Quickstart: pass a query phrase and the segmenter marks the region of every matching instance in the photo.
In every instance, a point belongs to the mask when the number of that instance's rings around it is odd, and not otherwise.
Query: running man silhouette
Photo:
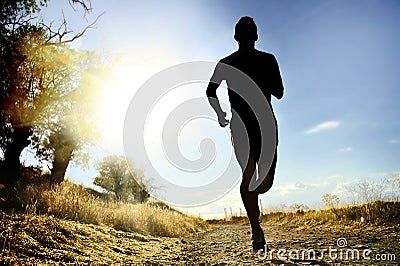
[[[249,190],[249,185],[253,175],[257,174],[256,165],[258,166],[258,174],[265,165],[259,163],[261,151],[262,137],[258,120],[252,109],[244,99],[230,87],[230,77],[219,74],[220,64],[226,64],[239,70],[251,78],[261,90],[272,110],[271,101],[271,95],[280,100],[283,96],[284,89],[278,65],[274,55],[255,49],[255,43],[258,39],[257,28],[253,18],[246,16],[241,18],[236,24],[234,38],[238,44],[238,50],[226,57],[220,60],[207,87],[207,96],[210,103],[217,115],[220,126],[223,127],[227,126],[230,122],[232,141],[236,157],[242,170],[242,179],[240,187],[240,192],[243,203],[245,207],[252,231],[252,242],[253,250],[257,251],[264,248],[265,242],[264,234],[259,222],[259,218],[260,212],[258,204],[258,195],[266,192],[271,188],[274,177],[277,158],[278,133],[276,120],[272,111],[273,119],[272,123],[275,123],[276,131],[276,140],[275,153],[270,168],[265,171],[266,175],[262,183],[254,190]],[[223,79],[227,81],[229,100],[233,111],[231,121],[226,118],[226,114],[221,108],[220,104],[216,95],[216,91]],[[243,124],[246,132],[243,133]]]

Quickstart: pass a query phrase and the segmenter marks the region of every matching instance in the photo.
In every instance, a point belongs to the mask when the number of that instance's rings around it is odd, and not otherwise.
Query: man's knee
[[[242,196],[247,194],[248,192],[249,194],[248,188],[248,184],[244,184],[243,181],[240,186],[240,193]]]
[[[250,191],[249,188],[249,184],[247,183],[242,183],[240,186],[240,192],[242,199],[247,199],[255,197],[257,197],[259,193],[255,191]]]

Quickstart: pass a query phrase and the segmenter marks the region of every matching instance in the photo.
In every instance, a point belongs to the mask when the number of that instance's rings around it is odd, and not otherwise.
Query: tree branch
[[[73,42],[81,37],[90,29],[95,28],[95,26],[100,17],[104,15],[105,12],[103,12],[90,24],[85,27],[82,31],[73,36],[69,39],[63,40],[64,39],[66,35],[67,35],[73,32],[69,30],[68,31],[67,22],[64,16],[63,21],[63,22],[57,30],[53,30],[50,24],[50,26],[46,25],[43,23],[41,23],[41,26],[46,29],[49,33],[49,36],[43,46],[54,45],[60,45]],[[54,41],[55,38],[59,40]]]
[[[91,2],[90,0],[84,1],[86,0],[69,0],[69,3],[71,7],[72,7],[75,12],[76,10],[74,6],[76,4],[80,5],[84,10],[85,12],[85,14],[91,12],[92,10]]]

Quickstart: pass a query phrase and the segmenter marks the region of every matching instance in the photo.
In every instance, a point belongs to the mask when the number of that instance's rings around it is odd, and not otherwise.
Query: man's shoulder
[[[266,52],[264,51],[256,50],[256,52],[257,52],[259,56],[263,56],[263,57],[271,59],[276,57],[271,53]]]
[[[243,53],[242,55],[239,51],[236,51],[221,59],[220,60],[219,62],[227,64],[229,64],[236,61],[237,60],[241,60],[241,57],[243,57]],[[255,49],[253,55],[254,55],[255,53],[256,57],[260,58],[264,60],[275,60],[275,56],[271,53]]]
[[[238,51],[236,51],[219,60],[219,62],[223,63],[228,64],[233,61],[238,57]]]

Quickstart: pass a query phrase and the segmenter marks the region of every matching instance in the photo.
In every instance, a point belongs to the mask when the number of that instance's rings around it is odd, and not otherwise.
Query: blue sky
[[[179,63],[198,60],[215,61],[234,51],[237,47],[232,35],[235,22],[243,15],[252,16],[258,26],[259,40],[256,45],[258,49],[273,53],[278,60],[286,91],[283,99],[279,101],[273,100],[274,109],[279,122],[280,138],[278,166],[273,189],[261,197],[264,206],[290,205],[296,202],[318,207],[322,194],[331,193],[340,194],[344,184],[366,179],[373,180],[400,173],[400,124],[398,107],[400,78],[400,16],[400,3],[396,1],[194,1],[169,1],[167,5],[161,1],[122,1],[114,2],[102,0],[92,3],[94,11],[86,17],[90,21],[98,14],[105,11],[96,28],[89,31],[74,45],[80,48],[122,56],[138,68],[152,66],[148,72],[139,72],[135,82],[135,73],[130,77],[131,83],[139,84],[157,70]],[[209,216],[222,216],[224,207],[243,208],[237,188],[220,200],[203,207],[187,209],[188,212]],[[46,20],[58,17],[63,9],[72,28],[77,31],[83,28],[85,21],[80,14],[72,12],[67,3],[61,7],[62,1],[53,0],[42,14]],[[91,171],[87,172],[71,167],[68,172],[71,179],[81,183],[90,184],[95,174]],[[98,150],[116,153],[121,152],[121,141],[116,138]],[[129,92],[134,93],[134,87]]]

